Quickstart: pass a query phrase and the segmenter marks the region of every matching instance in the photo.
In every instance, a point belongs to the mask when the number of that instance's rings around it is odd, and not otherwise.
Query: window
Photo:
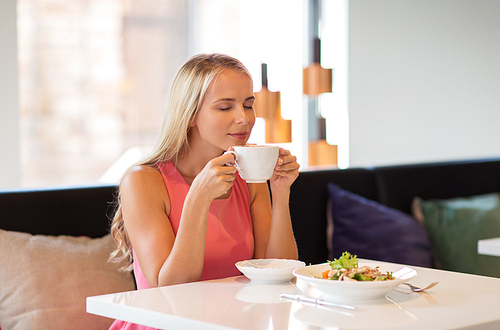
[[[20,79],[22,186],[30,186],[85,183],[98,181],[110,166],[128,149],[132,147],[153,145],[161,120],[166,91],[175,72],[188,55],[188,1],[71,0],[67,1],[41,0],[18,0],[18,38]]]
[[[288,146],[299,158],[302,168],[307,168],[303,137],[308,135],[303,123],[302,69],[304,65],[304,53],[303,32],[307,25],[304,7],[306,2],[299,0],[287,1],[286,15],[275,15],[282,11],[283,2],[258,0],[151,0],[17,0],[17,10],[21,130],[21,186],[71,185],[116,179],[116,173],[109,179],[107,175],[124,157],[136,159],[154,143],[160,127],[167,90],[177,70],[190,55],[202,52],[223,52],[239,58],[252,72],[256,93],[261,87],[261,63],[268,63],[269,89],[281,92],[282,117],[292,120],[293,143]],[[262,127],[254,129],[256,142],[261,142]],[[329,118],[329,110],[324,110],[324,116]]]

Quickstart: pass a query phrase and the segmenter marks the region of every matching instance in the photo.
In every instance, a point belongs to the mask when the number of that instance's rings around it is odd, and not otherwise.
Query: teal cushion
[[[463,198],[459,198],[444,200],[424,200],[417,198],[423,217],[423,223],[429,236],[436,257],[440,268],[447,270],[469,273],[473,274],[500,277],[500,257],[479,255],[477,251],[478,240],[496,237],[500,237],[500,193],[493,193]]]

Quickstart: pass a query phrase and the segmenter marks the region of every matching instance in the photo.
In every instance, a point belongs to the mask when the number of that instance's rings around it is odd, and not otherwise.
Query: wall
[[[15,187],[19,185],[20,178],[19,123],[18,102],[17,56],[16,23],[16,1],[2,1],[0,12],[0,118],[0,189],[5,188]]]
[[[500,156],[500,19],[500,1],[492,0],[375,0],[371,1],[349,0],[349,94],[350,166],[393,164]]]

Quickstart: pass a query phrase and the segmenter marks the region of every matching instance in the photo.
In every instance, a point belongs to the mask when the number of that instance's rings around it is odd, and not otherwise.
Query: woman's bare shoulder
[[[148,165],[136,165],[129,168],[124,175],[124,178],[130,177],[134,178],[139,177],[157,176],[156,175],[162,176],[158,168],[154,166]]]
[[[165,191],[164,181],[161,173],[158,168],[152,166],[146,165],[138,165],[130,168],[124,175],[121,182],[120,186],[121,192],[129,190],[140,192],[153,192],[157,193]]]

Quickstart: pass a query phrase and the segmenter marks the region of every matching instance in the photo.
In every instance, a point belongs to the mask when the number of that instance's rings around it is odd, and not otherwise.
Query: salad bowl
[[[405,267],[397,269],[384,269],[383,271],[391,271],[394,279],[381,281],[342,281],[326,279],[322,279],[322,273],[331,269],[329,263],[315,265],[309,266],[294,270],[293,274],[300,280],[306,282],[322,294],[321,299],[332,301],[347,300],[366,300],[382,298],[388,293],[394,290],[396,287],[417,275],[416,271],[409,267]],[[376,262],[364,262],[360,266],[368,266],[373,268],[377,267]]]

